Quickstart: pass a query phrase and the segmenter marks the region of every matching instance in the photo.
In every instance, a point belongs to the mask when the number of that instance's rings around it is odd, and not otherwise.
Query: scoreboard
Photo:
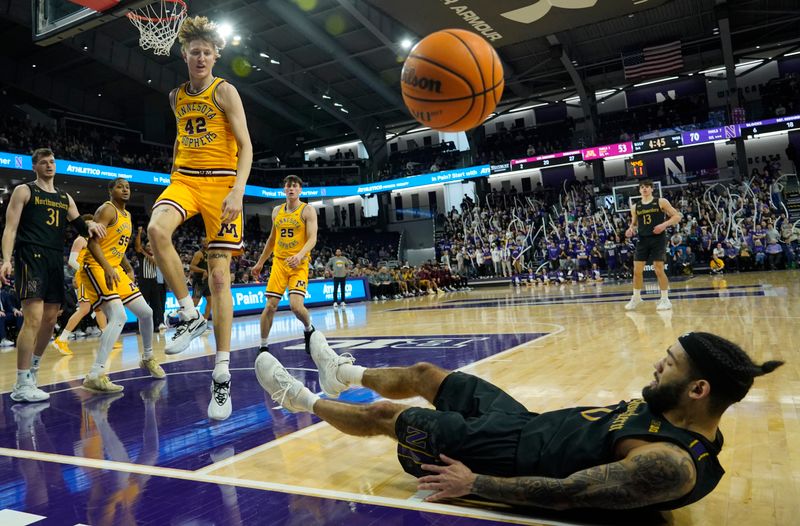
[[[683,144],[682,136],[679,134],[668,136],[664,136],[641,140],[633,142],[633,151],[636,152],[658,150],[668,149],[677,147]]]
[[[637,178],[641,179],[647,177],[647,172],[645,164],[642,159],[627,159],[625,162],[626,169],[626,173],[628,178]]]

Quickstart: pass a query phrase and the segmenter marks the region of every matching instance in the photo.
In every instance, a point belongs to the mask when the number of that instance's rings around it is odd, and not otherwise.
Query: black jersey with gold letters
[[[672,425],[661,415],[651,412],[645,400],[635,399],[630,401],[621,401],[616,406],[572,408],[543,413],[532,418],[521,430],[517,456],[517,472],[521,475],[526,474],[562,478],[584,469],[614,461],[614,449],[618,441],[625,438],[633,438],[656,442],[670,442],[687,451],[693,459],[696,469],[696,484],[690,493],[678,499],[653,506],[658,509],[673,509],[695,502],[711,492],[722,478],[724,470],[716,459],[724,439],[719,431],[715,441],[711,442],[701,435]]]
[[[657,198],[646,204],[639,202],[635,207],[635,211],[637,218],[637,227],[639,236],[646,236],[663,235],[663,231],[661,234],[655,234],[653,231],[654,226],[661,223],[665,220],[665,213],[661,209]]]
[[[69,200],[67,193],[58,189],[52,193],[43,190],[33,182],[27,183],[31,193],[30,198],[22,210],[15,244],[17,248],[23,245],[36,245],[44,248],[61,252],[64,248]]]

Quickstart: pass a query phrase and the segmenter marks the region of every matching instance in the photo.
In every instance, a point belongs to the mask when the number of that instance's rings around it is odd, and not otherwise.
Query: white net
[[[186,4],[181,0],[160,0],[143,8],[129,12],[127,16],[140,32],[139,44],[142,49],[147,50],[151,49],[155,55],[169,55],[181,25],[187,14]]]

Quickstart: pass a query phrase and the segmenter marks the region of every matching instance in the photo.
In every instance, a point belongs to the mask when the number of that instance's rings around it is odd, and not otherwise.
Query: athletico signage
[[[489,164],[438,172],[384,181],[366,185],[333,186],[329,187],[305,187],[301,195],[306,198],[329,198],[373,194],[434,184],[438,184],[490,175]],[[97,179],[110,180],[121,177],[134,184],[144,184],[166,186],[171,182],[169,174],[83,163],[56,159],[56,172],[60,175],[76,176]],[[0,168],[23,170],[32,170],[31,156],[0,152]],[[270,188],[248,185],[244,195],[269,199],[281,199],[285,197],[282,188]]]
[[[366,0],[421,36],[446,28],[456,28],[470,30],[483,36],[496,47],[555,33],[642,11],[663,4],[668,0],[613,0],[485,0],[406,0],[402,2],[390,2],[383,0]]]
[[[261,312],[266,304],[265,293],[266,283],[261,283],[232,285],[231,292],[233,303],[234,316],[246,315]],[[325,279],[309,280],[305,302],[306,306],[331,304],[333,300],[333,281]],[[350,278],[346,280],[345,293],[345,299],[349,302],[355,302],[369,299],[368,290],[365,278]],[[178,310],[179,306],[177,300],[172,292],[167,292],[165,312],[169,314]],[[285,293],[279,304],[279,309],[289,309],[289,295]],[[135,323],[137,318],[126,308],[127,323]],[[205,308],[205,299],[197,306],[202,312]]]

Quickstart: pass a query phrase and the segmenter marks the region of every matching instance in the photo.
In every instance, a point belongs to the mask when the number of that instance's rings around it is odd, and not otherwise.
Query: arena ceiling
[[[231,80],[243,95],[252,133],[260,144],[286,145],[303,136],[306,145],[325,144],[416,127],[401,102],[399,79],[405,50],[399,45],[406,37],[417,41],[427,26],[414,17],[426,15],[413,7],[419,0],[188,0],[189,13],[231,23],[242,42],[227,47],[215,72]],[[739,57],[774,56],[800,43],[795,27],[800,19],[796,0],[651,0],[650,4],[628,0],[579,0],[588,4],[630,6],[605,13],[614,18],[598,20],[576,14],[555,24],[532,26],[525,37],[494,42],[505,65],[506,88],[500,111],[531,101],[558,100],[575,94],[577,82],[592,90],[626,85],[622,71],[621,52],[681,39],[687,73],[723,64],[718,18],[728,12],[735,56]],[[77,113],[124,122],[136,128],[141,111],[163,112],[165,127],[172,124],[165,95],[187,76],[177,45],[169,57],[157,57],[138,48],[138,33],[124,17],[44,48],[31,42],[31,5],[21,0],[0,0],[0,30],[11,45],[2,46],[0,61],[5,85],[48,102],[53,107],[70,108]],[[476,12],[501,9],[510,0],[475,0],[466,3]],[[529,0],[530,5],[542,2],[558,5],[562,0]],[[443,4],[445,0],[423,0],[432,4]],[[408,6],[406,11],[396,9],[397,4]],[[559,30],[548,34],[548,26]]]

